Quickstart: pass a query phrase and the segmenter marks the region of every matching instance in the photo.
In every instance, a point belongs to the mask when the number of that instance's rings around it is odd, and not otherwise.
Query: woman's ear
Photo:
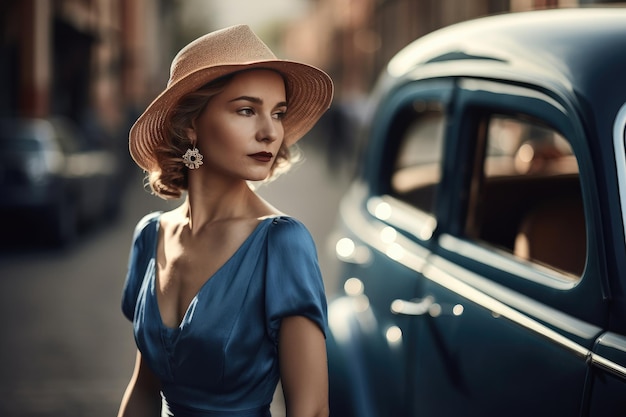
[[[193,126],[185,128],[185,132],[187,137],[194,147],[197,141],[197,135],[194,127]]]

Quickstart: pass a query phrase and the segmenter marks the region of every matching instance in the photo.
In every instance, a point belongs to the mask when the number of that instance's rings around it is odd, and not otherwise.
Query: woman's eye
[[[254,113],[253,109],[249,108],[244,108],[239,110],[238,109],[238,113],[245,116],[250,116],[254,115]]]
[[[273,117],[276,119],[281,120],[285,117],[286,113],[286,111],[279,111],[275,113],[274,112]]]

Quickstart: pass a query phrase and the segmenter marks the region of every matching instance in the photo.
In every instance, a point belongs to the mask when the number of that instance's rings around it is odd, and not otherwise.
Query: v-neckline
[[[204,282],[199,288],[195,295],[191,299],[180,321],[176,327],[170,327],[164,323],[159,304],[156,283],[158,267],[157,256],[158,258],[158,248],[161,228],[160,221],[162,213],[160,213],[156,220],[156,237],[153,249],[153,258],[154,266],[150,277],[152,289],[153,287],[152,295],[161,328],[169,332],[176,332],[180,330],[185,322],[193,305],[196,303],[198,298],[203,291],[218,274],[239,255],[257,233],[261,230],[261,226],[268,222],[273,221],[280,216],[265,217],[261,220],[228,259],[211,275]]]

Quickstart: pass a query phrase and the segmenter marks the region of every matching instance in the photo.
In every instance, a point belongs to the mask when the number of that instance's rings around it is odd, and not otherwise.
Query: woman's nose
[[[262,118],[257,134],[257,140],[264,141],[273,142],[281,138],[283,134],[283,130],[282,121],[275,118],[271,115]]]

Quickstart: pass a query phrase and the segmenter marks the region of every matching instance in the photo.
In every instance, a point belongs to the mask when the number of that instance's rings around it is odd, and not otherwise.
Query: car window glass
[[[443,106],[438,103],[415,102],[402,123],[402,128],[399,135],[400,140],[391,178],[391,189],[394,196],[425,212],[432,213],[434,209],[436,187],[440,180],[442,149],[445,120]]]
[[[38,151],[42,149],[41,143],[35,139],[31,137],[16,137],[18,136],[9,138],[0,137],[0,152],[21,151],[31,152],[34,151]]]
[[[582,273],[586,258],[586,232],[577,162],[568,141],[554,130],[536,122],[513,117],[493,115],[485,119],[482,158],[474,175],[467,221],[466,232],[472,237],[509,252],[522,259],[558,270],[578,278]]]

